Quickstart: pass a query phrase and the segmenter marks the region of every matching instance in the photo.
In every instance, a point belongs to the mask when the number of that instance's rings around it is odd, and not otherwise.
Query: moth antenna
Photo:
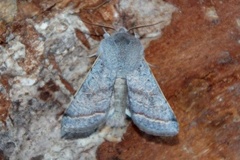
[[[111,26],[107,26],[99,24],[95,24],[90,22],[88,22],[84,20],[81,20],[84,22],[88,24],[100,27],[108,28],[114,30],[116,29],[112,27]]]
[[[145,25],[136,26],[129,29],[128,28],[128,32],[134,29],[146,27],[155,25],[163,22],[164,21],[159,21],[159,22],[151,24]]]
[[[90,10],[90,12],[94,12],[92,11],[96,10],[106,4],[110,2],[112,0],[106,0],[97,6],[91,8],[83,9],[86,10]]]

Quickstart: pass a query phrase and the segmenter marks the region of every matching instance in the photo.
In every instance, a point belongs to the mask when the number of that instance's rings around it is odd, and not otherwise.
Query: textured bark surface
[[[136,126],[130,124],[121,143],[105,142],[97,149],[97,160],[122,160],[129,159],[133,160],[190,159],[240,159],[240,151],[240,52],[240,4],[239,0],[219,1],[167,0],[168,4],[158,1],[133,3],[126,1],[121,4],[121,8],[116,8],[117,0],[113,0],[108,3],[101,1],[60,0],[46,1],[17,1],[0,2],[0,122],[0,159],[48,159],[52,158],[63,159],[81,159],[94,157],[96,147],[104,141],[104,137],[92,137],[85,141],[78,140],[74,141],[67,141],[60,139],[60,122],[61,116],[72,96],[78,88],[94,60],[87,56],[94,53],[103,33],[102,28],[91,25],[86,22],[111,26],[123,25],[128,28],[138,25],[163,21],[163,23],[155,26],[143,28],[137,32],[144,37],[142,43],[146,44],[151,40],[145,37],[160,35],[163,28],[162,37],[152,41],[145,51],[147,61],[152,65],[152,70],[158,82],[175,113],[180,125],[180,131],[178,136],[170,138],[156,137],[150,136],[140,132]],[[148,9],[154,6],[160,10]],[[172,18],[170,14],[175,11]],[[85,25],[79,18],[85,21]]]
[[[131,125],[124,136],[123,141],[117,144],[106,142],[102,144],[98,151],[98,158],[102,160],[107,159],[155,160],[168,159],[236,159],[240,158],[240,92],[240,28],[239,19],[240,12],[239,8],[240,2],[236,0],[226,1],[197,1],[171,0],[167,2],[175,5],[179,10],[173,16],[171,24],[165,28],[162,37],[153,41],[145,51],[147,61],[153,65],[152,70],[170,104],[175,112],[180,124],[180,132],[178,136],[171,139],[167,139],[149,136],[139,131],[135,126]]]

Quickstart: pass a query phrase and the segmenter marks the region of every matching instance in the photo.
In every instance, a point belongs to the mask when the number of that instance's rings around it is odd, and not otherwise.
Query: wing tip
[[[98,129],[96,125],[86,126],[86,124],[80,122],[75,119],[73,119],[70,117],[65,116],[62,118],[61,127],[61,138],[64,139],[71,140],[81,138],[85,138],[89,136]]]
[[[179,132],[179,125],[175,117],[172,118],[172,119],[165,121],[159,121],[151,119],[147,119],[139,116],[133,116],[132,119],[135,125],[142,131],[148,134],[156,136],[171,137],[176,136]]]
[[[62,128],[61,131],[61,138],[64,139],[71,140],[85,138],[89,137],[92,133],[94,133],[96,129],[88,131],[76,130],[67,130]]]
[[[147,132],[152,135],[156,136],[167,137],[172,137],[176,136],[179,132],[179,127],[177,122],[175,121],[171,121],[170,124],[166,125],[162,125],[160,124],[157,128],[151,129],[149,129],[149,133],[147,130],[146,132],[147,134]]]

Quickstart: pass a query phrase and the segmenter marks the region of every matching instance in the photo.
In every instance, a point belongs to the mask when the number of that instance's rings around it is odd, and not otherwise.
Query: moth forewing
[[[140,67],[127,77],[128,91],[129,106],[131,114],[132,121],[139,127],[139,129],[149,134],[157,136],[173,136],[177,134],[179,129],[178,128],[178,123],[174,114],[171,108],[161,90],[158,84],[149,67],[143,58],[141,62],[141,67]]]
[[[62,137],[68,139],[82,138],[88,136],[98,129],[98,127],[106,122],[106,120],[110,105],[112,93],[113,93],[113,86],[116,78],[116,74],[112,72],[108,68],[104,66],[104,62],[99,57],[95,62],[93,66],[87,75],[85,80],[71,102],[64,115],[62,121],[61,133]],[[109,77],[106,77],[105,74],[109,75]]]

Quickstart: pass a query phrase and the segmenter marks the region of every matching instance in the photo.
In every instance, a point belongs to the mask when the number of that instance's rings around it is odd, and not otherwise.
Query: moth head
[[[121,33],[125,33],[129,31],[124,27],[119,27],[117,30],[117,32]]]

